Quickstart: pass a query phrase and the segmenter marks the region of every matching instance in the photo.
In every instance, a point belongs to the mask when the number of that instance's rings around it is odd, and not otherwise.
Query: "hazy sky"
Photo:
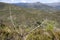
[[[24,2],[24,3],[29,2],[38,2],[47,3],[58,2],[60,1],[58,0],[0,0],[0,2],[2,2],[13,3]]]

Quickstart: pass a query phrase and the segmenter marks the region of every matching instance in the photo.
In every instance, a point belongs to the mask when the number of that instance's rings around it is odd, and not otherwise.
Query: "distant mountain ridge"
[[[60,2],[56,2],[58,3],[47,3],[48,6],[55,7],[56,9],[60,9]]]
[[[48,12],[48,11],[52,12],[50,11],[55,11],[54,7],[49,6],[45,4],[38,2],[34,3],[16,3],[13,5],[20,6],[26,8],[31,8],[43,10]]]

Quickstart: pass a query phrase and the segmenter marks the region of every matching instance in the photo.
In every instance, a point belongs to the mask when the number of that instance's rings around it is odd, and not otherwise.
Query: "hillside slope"
[[[54,22],[57,22],[56,24],[58,24],[58,26],[56,26],[57,28],[60,27],[59,23],[60,24],[60,11],[56,11],[56,12],[47,12],[43,10],[31,9],[30,8],[23,8],[23,7],[15,6],[15,5],[7,4],[7,3],[0,3],[1,7],[0,7],[0,40],[31,40],[32,39],[32,40],[53,40],[53,39],[56,39],[58,37],[60,39],[60,36],[59,35],[60,35],[60,30],[57,31],[56,27],[55,30],[53,30],[53,27],[55,27],[55,25],[54,25],[55,23]],[[39,26],[43,23],[43,21],[47,19],[47,20],[51,20],[51,21],[49,21],[46,23],[46,21],[45,21],[45,26],[43,25],[40,27]],[[46,26],[48,26],[46,27],[46,30],[41,29]],[[13,23],[11,22],[11,17],[12,17]],[[36,29],[36,27],[39,27],[39,28]],[[34,30],[35,28],[36,30]],[[46,34],[47,32],[48,34]],[[5,6],[3,7],[3,6]],[[14,26],[14,25],[16,25]],[[55,37],[57,37],[55,38]],[[2,7],[2,8],[1,7]],[[33,30],[33,31],[32,30]],[[53,31],[52,31],[53,30]]]
[[[31,25],[38,21],[39,21],[43,20],[47,18],[48,19],[55,20],[59,22],[60,22],[60,18],[59,20],[60,16],[59,18],[60,15],[58,14],[56,15],[57,12],[53,13],[55,12],[46,12],[43,10],[30,9],[21,7],[16,6],[12,5],[5,4],[1,4],[4,6],[5,5],[5,7],[2,8],[2,10],[0,10],[0,19],[7,21],[7,19],[10,23],[9,17],[10,17],[9,11],[9,7],[10,5],[11,9],[13,19],[15,22],[16,23],[20,25],[21,24],[26,24],[27,26],[27,24]],[[4,8],[6,10],[3,10]],[[1,8],[1,7],[0,6],[0,8]],[[60,12],[59,11],[59,13],[60,13]]]

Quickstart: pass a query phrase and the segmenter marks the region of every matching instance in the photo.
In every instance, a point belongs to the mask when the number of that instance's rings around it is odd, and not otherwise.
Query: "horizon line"
[[[37,3],[39,1],[35,2],[1,2],[4,3]],[[48,2],[49,3],[60,3],[60,2]],[[44,2],[40,2],[38,3],[42,3]],[[47,3],[47,2],[46,2],[46,3]]]

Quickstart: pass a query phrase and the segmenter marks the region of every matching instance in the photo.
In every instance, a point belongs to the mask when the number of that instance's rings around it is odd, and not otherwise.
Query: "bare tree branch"
[[[11,22],[15,29],[15,27],[16,27],[13,20],[12,16],[11,7],[9,7],[9,11],[10,17]]]

